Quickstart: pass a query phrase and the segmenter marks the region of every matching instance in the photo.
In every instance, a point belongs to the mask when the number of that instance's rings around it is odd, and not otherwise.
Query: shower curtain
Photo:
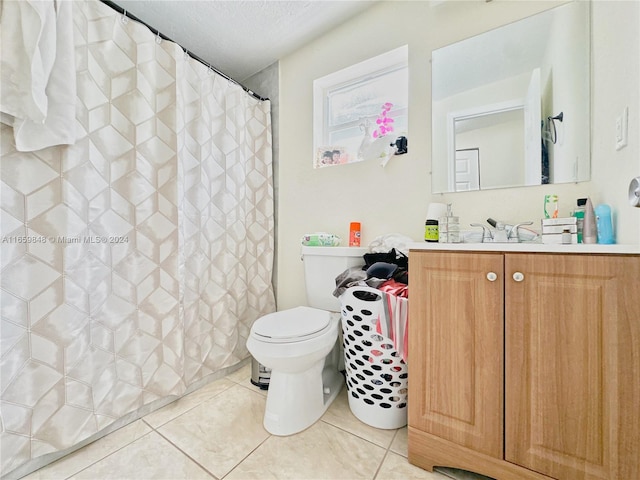
[[[3,475],[33,462],[39,457],[69,448],[155,401],[182,395],[189,387],[248,357],[245,342],[254,319],[276,309],[271,283],[274,235],[270,103],[252,98],[240,88],[184,54],[179,45],[160,40],[145,27],[118,14],[97,0],[73,1],[77,94],[75,144],[25,153],[14,150],[12,128],[2,124],[1,191],[1,437],[1,470]]]

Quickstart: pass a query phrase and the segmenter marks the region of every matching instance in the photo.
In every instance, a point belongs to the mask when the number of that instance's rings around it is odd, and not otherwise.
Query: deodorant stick
[[[349,242],[349,246],[352,247],[352,246],[359,247],[361,238],[361,224],[358,222],[351,222],[350,225]]]

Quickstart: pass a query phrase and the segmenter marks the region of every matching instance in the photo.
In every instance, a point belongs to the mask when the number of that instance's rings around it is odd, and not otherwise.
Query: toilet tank
[[[367,247],[316,247],[302,246],[302,259],[304,263],[305,282],[308,306],[330,311],[339,312],[341,308],[338,299],[332,295],[336,287],[335,278],[349,267],[366,265],[362,256],[369,251]]]

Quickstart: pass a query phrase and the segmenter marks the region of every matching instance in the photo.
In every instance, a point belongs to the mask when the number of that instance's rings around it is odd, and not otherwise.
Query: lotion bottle
[[[597,243],[604,244],[614,244],[615,242],[613,228],[611,206],[604,204],[600,204],[595,207],[594,211],[596,215],[597,237]]]
[[[583,226],[583,232],[582,239],[584,244],[593,244],[597,243],[597,227],[594,209],[590,198],[588,196],[585,207]]]

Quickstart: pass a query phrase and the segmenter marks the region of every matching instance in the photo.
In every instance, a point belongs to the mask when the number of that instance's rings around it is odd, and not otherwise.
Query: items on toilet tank
[[[349,243],[349,247],[360,247],[361,243],[361,224],[358,222],[350,222]]]
[[[304,246],[339,246],[341,242],[341,238],[334,234],[323,232],[318,232],[314,233],[304,234],[301,239],[301,244]]]

